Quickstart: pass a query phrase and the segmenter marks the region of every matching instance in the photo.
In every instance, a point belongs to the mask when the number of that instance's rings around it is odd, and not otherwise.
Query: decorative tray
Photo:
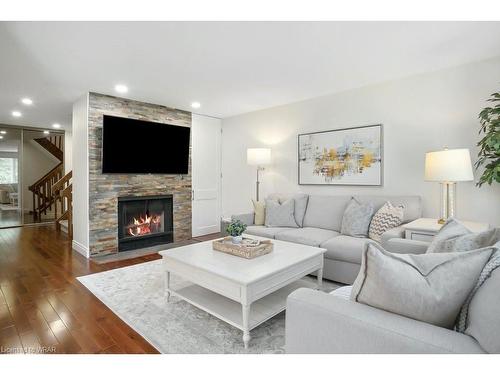
[[[243,238],[242,242],[239,244],[235,244],[231,241],[231,237],[225,237],[225,238],[218,240],[212,242],[214,250],[220,251],[228,254],[233,255],[244,258],[249,259],[255,258],[272,252],[273,248],[273,243],[269,240],[262,240],[255,244],[255,240],[247,238]]]

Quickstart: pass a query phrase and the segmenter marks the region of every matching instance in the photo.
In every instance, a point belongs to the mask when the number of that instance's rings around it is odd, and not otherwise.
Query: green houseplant
[[[232,220],[230,224],[229,224],[227,228],[227,232],[231,237],[233,243],[241,243],[242,239],[242,234],[246,229],[247,227],[248,226],[239,220]]]
[[[484,170],[477,184],[479,187],[486,183],[490,185],[494,182],[500,183],[500,98],[500,93],[491,94],[491,98],[487,100],[493,103],[492,107],[487,107],[482,110],[479,115],[480,123],[481,126],[478,134],[484,134],[483,138],[477,143],[479,147],[478,159],[475,164],[476,169],[477,169],[484,164]]]

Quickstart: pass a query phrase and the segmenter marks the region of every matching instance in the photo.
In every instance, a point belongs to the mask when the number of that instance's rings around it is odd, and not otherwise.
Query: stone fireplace
[[[152,174],[103,174],[101,162],[102,152],[102,127],[103,115],[109,115],[180,126],[191,127],[191,113],[163,106],[89,92],[87,112],[88,150],[88,240],[89,256],[93,257],[114,254],[121,251],[147,247],[161,243],[186,241],[191,238],[191,160],[189,164],[188,174],[182,175]],[[125,217],[119,211],[119,205],[126,205],[128,199],[137,200],[126,212],[135,214],[135,218]],[[165,197],[169,197],[169,203],[159,203],[162,199],[152,199],[152,197]],[[158,205],[163,205],[163,214],[158,215]],[[127,232],[130,228],[136,236],[124,232],[124,224]],[[162,233],[158,232],[157,224],[161,224]],[[149,203],[144,203],[143,198],[150,199]],[[138,150],[148,146],[140,144]],[[140,209],[144,212],[134,212]],[[149,231],[153,233],[142,233]]]
[[[131,250],[169,243],[173,242],[173,206],[172,195],[156,195],[158,196],[128,197],[118,197],[118,251],[124,251]]]

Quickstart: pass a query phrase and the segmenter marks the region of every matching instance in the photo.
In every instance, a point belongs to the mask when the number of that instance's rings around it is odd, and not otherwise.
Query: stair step
[[[60,221],[61,231],[67,233],[68,233],[68,220],[62,220]]]

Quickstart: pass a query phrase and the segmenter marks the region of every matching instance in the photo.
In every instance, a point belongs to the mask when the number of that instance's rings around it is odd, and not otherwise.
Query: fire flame
[[[128,233],[133,236],[139,236],[147,234],[152,233],[152,226],[158,228],[160,227],[157,225],[161,223],[161,217],[158,215],[154,215],[148,216],[147,213],[144,217],[141,215],[137,218],[133,218],[133,227],[128,228]]]

